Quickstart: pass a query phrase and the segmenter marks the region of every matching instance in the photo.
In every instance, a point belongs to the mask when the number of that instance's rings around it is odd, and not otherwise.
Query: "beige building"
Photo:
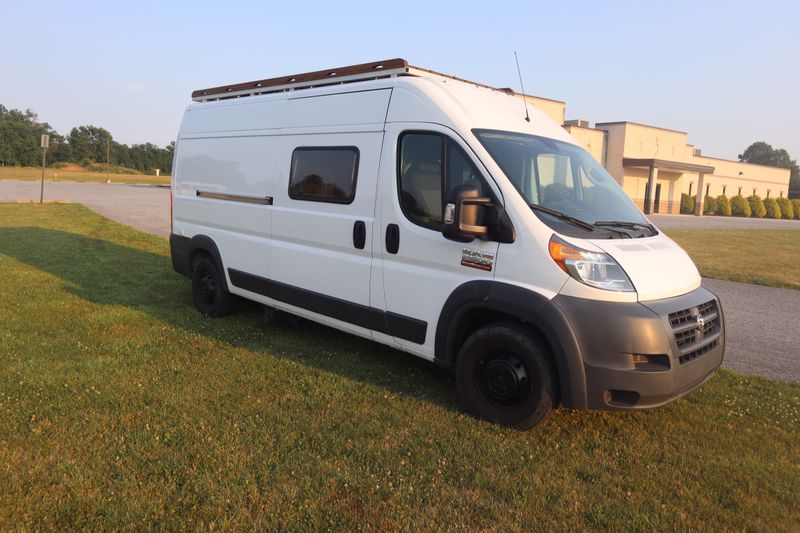
[[[688,133],[626,121],[598,123],[592,128],[587,121],[575,120],[565,121],[565,102],[531,96],[526,96],[527,100],[559,123],[601,163],[645,213],[679,213],[681,193],[686,193],[697,198],[696,214],[701,214],[704,197],[724,194],[730,197],[740,194],[746,196],[757,194],[764,198],[787,197],[791,171],[787,169],[744,163],[701,155],[701,150],[688,143]]]

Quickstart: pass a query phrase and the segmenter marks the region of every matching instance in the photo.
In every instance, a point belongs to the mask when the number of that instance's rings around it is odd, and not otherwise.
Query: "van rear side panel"
[[[225,266],[253,272],[259,275],[267,275],[269,262],[269,243],[271,228],[271,210],[266,204],[198,196],[198,192],[235,197],[267,200],[276,184],[276,159],[273,155],[280,141],[278,137],[254,136],[250,137],[219,137],[185,138],[180,141],[180,159],[173,192],[174,233],[187,236],[204,235],[212,238],[224,259]]]

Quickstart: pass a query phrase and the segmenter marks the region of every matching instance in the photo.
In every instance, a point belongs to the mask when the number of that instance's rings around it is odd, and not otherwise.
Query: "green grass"
[[[2,205],[0,213],[0,441],[0,529],[349,529],[636,530],[716,529],[797,530],[800,515],[800,386],[722,372],[697,392],[662,408],[637,414],[559,410],[541,428],[523,433],[477,421],[461,411],[451,376],[420,359],[316,325],[264,328],[257,307],[247,306],[233,318],[205,320],[191,308],[189,282],[171,271],[167,241],[114,224],[78,205]]]
[[[697,266],[702,276],[777,287],[800,289],[800,231],[784,230],[713,230],[691,229],[667,229],[666,233],[687,251]]]
[[[84,171],[67,171],[56,168],[45,168],[45,181],[54,181],[95,182],[105,182],[109,180],[113,183],[167,185],[171,183],[171,176],[160,176],[137,174],[123,174],[114,172],[114,168],[109,176],[103,171],[92,172]],[[0,179],[41,180],[41,168],[27,167],[0,167]]]

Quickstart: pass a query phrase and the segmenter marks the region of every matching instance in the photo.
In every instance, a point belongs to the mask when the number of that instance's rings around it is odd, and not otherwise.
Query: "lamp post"
[[[49,145],[49,134],[42,134],[41,136],[40,145],[42,149],[42,171],[41,175],[40,196],[40,204],[44,203],[43,202],[43,190],[45,173],[46,159],[46,152]]]

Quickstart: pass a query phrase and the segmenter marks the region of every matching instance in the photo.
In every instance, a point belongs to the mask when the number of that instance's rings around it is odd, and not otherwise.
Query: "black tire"
[[[198,258],[194,263],[192,274],[192,284],[194,305],[203,315],[211,317],[220,317],[232,314],[235,298],[225,290],[220,271],[212,258],[204,255]]]
[[[459,394],[467,409],[478,418],[522,430],[530,429],[544,420],[554,407],[557,395],[556,379],[549,358],[537,339],[521,326],[513,323],[499,323],[482,327],[470,335],[459,350],[456,368],[456,381]]]

